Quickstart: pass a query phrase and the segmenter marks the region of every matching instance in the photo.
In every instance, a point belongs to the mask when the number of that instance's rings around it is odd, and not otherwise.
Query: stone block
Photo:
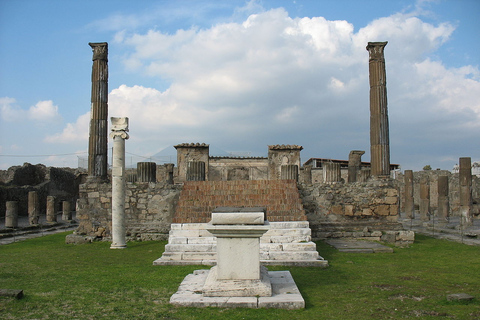
[[[269,256],[271,260],[314,260],[318,259],[319,255],[318,252],[314,251],[297,252],[295,251],[281,251],[279,252],[269,252]]]
[[[170,236],[168,240],[168,243],[171,244],[187,244],[188,242],[188,238],[186,237],[180,237]]]
[[[215,245],[217,242],[215,237],[200,237],[196,238],[188,238],[187,243],[190,244],[210,244]]]
[[[343,206],[341,205],[335,205],[331,207],[331,212],[334,214],[339,215],[343,215],[344,213]]]
[[[370,216],[373,215],[373,211],[369,208],[364,208],[362,212],[362,215],[366,216]]]
[[[94,238],[95,237],[90,236],[73,234],[69,234],[71,235],[67,235],[65,241],[66,244],[82,244],[89,243],[93,242]]]
[[[210,260],[214,259],[215,260],[217,255],[216,252],[208,252],[210,253],[202,252],[184,252],[182,258],[184,260]]]
[[[474,299],[474,296],[468,295],[470,294],[462,293],[457,293],[455,294],[451,294],[447,295],[447,300],[450,301],[470,301]]]
[[[387,197],[396,197],[398,196],[398,192],[397,189],[387,189]]]
[[[345,215],[348,216],[353,216],[354,214],[354,206],[352,205],[345,205]]]
[[[397,204],[398,200],[398,197],[387,197],[389,196],[385,197],[385,203],[387,204],[394,205],[392,204]]]
[[[397,205],[390,205],[390,216],[394,216],[399,214],[399,206]]]
[[[396,236],[396,240],[399,241],[409,241],[413,242],[415,239],[415,235],[414,231],[398,231],[398,233]]]
[[[172,223],[171,226],[171,230],[182,230],[182,224]]]
[[[283,245],[279,243],[260,243],[260,251],[282,251],[283,249]]]
[[[184,253],[178,252],[164,252],[161,259],[164,260],[182,260],[183,254]]]
[[[246,225],[264,225],[264,211],[261,212],[212,212],[212,216],[211,223],[214,225],[239,225],[237,224]]]
[[[183,223],[185,224],[181,224],[181,229],[184,230],[205,230],[207,224],[205,223]]]
[[[382,232],[380,231],[373,231],[371,234],[372,237],[380,237],[382,236]]]
[[[316,244],[313,242],[308,242],[304,243],[287,243],[283,244],[283,250],[286,251],[316,251]]]
[[[390,213],[390,206],[388,205],[379,205],[375,207],[374,212],[379,215],[386,216],[388,216]]]
[[[216,249],[214,245],[210,244],[167,244],[165,247],[165,252],[212,252]]]

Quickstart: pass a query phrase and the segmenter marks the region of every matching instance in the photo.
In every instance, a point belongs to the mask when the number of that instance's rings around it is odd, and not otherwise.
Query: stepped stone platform
[[[316,250],[316,244],[311,241],[311,232],[308,221],[299,221],[295,222],[270,222],[270,230],[265,233],[260,239],[260,260],[262,265],[305,266],[328,267],[328,261],[324,260]],[[216,265],[216,238],[205,229],[207,225],[206,223],[200,223],[198,224],[172,224],[168,243],[165,247],[165,251],[161,257],[153,262],[154,265]]]
[[[195,181],[185,182],[179,200],[169,235],[169,240],[162,257],[154,261],[153,265],[216,265],[216,239],[205,229],[207,224],[211,219],[212,210],[219,207],[266,207],[266,218],[270,223],[270,230],[260,238],[260,259],[262,265],[282,265],[327,267],[329,262],[325,260],[317,253],[315,243],[311,241],[311,230],[300,197],[295,180],[244,180],[240,181]]]

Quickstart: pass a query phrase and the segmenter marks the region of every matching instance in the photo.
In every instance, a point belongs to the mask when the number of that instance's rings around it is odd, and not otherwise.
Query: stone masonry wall
[[[126,220],[126,232],[128,240],[163,240],[167,239],[170,226],[175,208],[180,192],[181,186],[144,182],[142,183],[126,183],[126,203],[125,208]],[[88,182],[80,186],[79,198],[77,202],[77,218],[79,226],[76,232],[77,234],[104,239],[111,239],[111,184],[105,183]]]
[[[299,186],[305,211],[312,230],[312,237],[316,239],[335,238],[349,238],[379,240],[399,244],[413,243],[414,235],[412,231],[403,231],[401,224],[397,222],[399,214],[399,193],[393,180],[371,180],[366,182],[327,184],[303,184]]]

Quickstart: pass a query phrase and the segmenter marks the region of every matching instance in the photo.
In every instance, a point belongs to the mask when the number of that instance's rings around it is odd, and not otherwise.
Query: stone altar
[[[241,208],[225,207],[215,209],[212,213],[212,220],[208,225],[207,230],[217,238],[217,265],[209,270],[197,270],[185,278],[179,287],[178,291],[170,299],[171,304],[182,306],[207,307],[234,307],[300,309],[305,307],[305,303],[289,271],[282,271],[270,272],[260,264],[259,255],[260,238],[269,228],[269,223],[265,219],[265,208]]]

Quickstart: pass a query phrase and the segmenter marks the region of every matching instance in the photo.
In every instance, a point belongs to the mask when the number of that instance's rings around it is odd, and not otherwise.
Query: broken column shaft
[[[414,188],[413,171],[411,170],[405,170],[404,175],[404,184],[405,186],[404,191],[405,195],[404,210],[407,218],[412,219],[413,219],[415,215],[414,202]]]
[[[369,42],[366,48],[369,52],[369,68],[370,90],[370,133],[371,155],[371,174],[374,176],[388,176],[390,172],[389,128],[387,102],[386,75],[384,53],[384,48],[388,42]]]
[[[91,114],[89,134],[88,174],[90,176],[105,179],[107,174],[108,122],[108,43],[104,42],[102,43],[88,43],[92,47],[93,53],[91,105]]]
[[[459,188],[460,206],[460,210],[462,226],[466,227],[473,225],[472,204],[472,190],[471,157],[463,157],[459,159]]]

